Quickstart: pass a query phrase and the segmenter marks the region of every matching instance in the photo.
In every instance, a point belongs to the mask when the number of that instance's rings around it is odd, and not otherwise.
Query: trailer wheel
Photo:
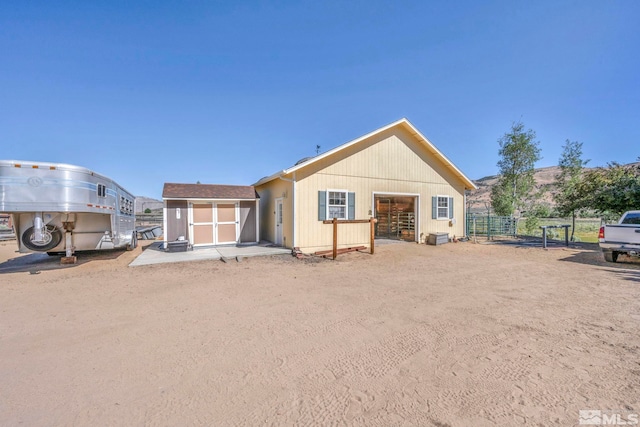
[[[604,252],[604,255],[605,261],[613,263],[617,262],[618,257],[619,253],[614,251],[610,251],[612,252]]]
[[[51,225],[46,226],[47,233],[45,233],[45,241],[42,243],[33,241],[34,229],[33,227],[28,228],[22,235],[21,239],[23,244],[30,250],[44,252],[48,251],[59,245],[62,239],[62,231]]]
[[[138,241],[137,240],[137,234],[135,231],[132,235],[131,240],[129,244],[127,244],[126,249],[127,251],[131,251],[135,249],[137,246]]]

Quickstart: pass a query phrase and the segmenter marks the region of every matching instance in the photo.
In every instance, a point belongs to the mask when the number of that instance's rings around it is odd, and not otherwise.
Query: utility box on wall
[[[449,241],[448,233],[430,233],[428,236],[427,240],[427,244],[432,245],[438,245],[448,243]]]

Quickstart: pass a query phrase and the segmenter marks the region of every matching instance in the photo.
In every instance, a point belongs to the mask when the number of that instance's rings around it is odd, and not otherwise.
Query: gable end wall
[[[304,252],[313,252],[330,248],[332,244],[332,227],[318,220],[318,190],[343,189],[356,193],[355,219],[367,219],[372,215],[373,203],[373,192],[419,194],[419,239],[424,242],[429,233],[444,232],[460,237],[464,232],[464,184],[411,135],[397,128],[376,135],[369,140],[345,149],[330,158],[323,159],[297,172],[296,214],[297,218],[296,228],[297,244]],[[369,245],[369,228],[367,224],[346,224],[338,227],[339,247]],[[448,220],[432,220],[431,197],[438,195],[454,197],[455,224],[451,226]]]

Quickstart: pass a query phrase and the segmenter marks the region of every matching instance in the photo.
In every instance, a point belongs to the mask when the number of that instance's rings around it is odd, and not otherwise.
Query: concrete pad
[[[223,260],[227,261],[231,260],[235,261],[246,257],[275,255],[291,253],[290,249],[275,247],[269,247],[262,245],[224,246],[200,248],[184,252],[168,252],[164,251],[162,242],[155,242],[145,249],[129,266],[133,267],[137,266],[167,263],[183,262],[207,260]]]
[[[136,266],[169,263],[207,260],[218,260],[221,256],[219,252],[214,248],[198,249],[193,251],[179,252],[165,252],[162,246],[163,242],[156,242],[145,249],[129,266]]]
[[[250,246],[220,246],[216,248],[221,255],[226,258],[246,257],[275,255],[282,254],[290,254],[291,250],[286,248],[270,247],[255,245]]]

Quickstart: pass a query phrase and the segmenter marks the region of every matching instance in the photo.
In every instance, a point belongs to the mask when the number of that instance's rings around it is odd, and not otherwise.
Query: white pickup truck
[[[607,262],[616,262],[619,255],[624,254],[631,256],[640,256],[640,210],[636,211],[629,211],[623,214],[617,225],[606,225],[600,228],[599,235],[599,245]]]

